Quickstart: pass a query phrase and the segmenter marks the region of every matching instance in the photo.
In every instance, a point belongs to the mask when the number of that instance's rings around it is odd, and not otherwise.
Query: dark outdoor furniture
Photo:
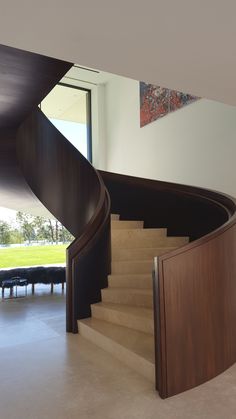
[[[34,294],[34,289],[36,284],[51,284],[51,292],[53,292],[54,286],[56,284],[61,284],[63,291],[66,280],[65,275],[65,267],[57,266],[35,266],[37,267],[20,268],[4,269],[0,270],[0,287],[2,287],[2,297],[4,298],[4,288],[10,288],[10,297],[14,296],[13,295],[14,287],[16,288],[16,297],[17,295],[17,286],[26,286],[26,296],[27,294],[27,285],[32,285],[32,294]]]
[[[5,288],[10,288],[10,298],[14,297],[13,296],[13,291],[15,286],[15,298],[17,298],[17,287],[20,286],[20,287],[24,286],[25,288],[25,297],[27,294],[27,287],[28,283],[27,279],[22,278],[18,276],[17,277],[13,277],[2,281],[2,298],[4,298],[4,292]]]
[[[25,289],[25,296],[27,296],[27,292],[28,280],[24,278],[19,277],[15,277],[11,279],[15,279],[16,283],[16,298],[17,296],[17,289],[18,285],[19,287],[23,287],[24,285]]]
[[[16,287],[16,280],[12,278],[11,279],[7,279],[2,281],[2,298],[4,298],[4,294],[5,288],[10,288],[10,297],[14,296],[13,295],[13,290],[15,285]]]

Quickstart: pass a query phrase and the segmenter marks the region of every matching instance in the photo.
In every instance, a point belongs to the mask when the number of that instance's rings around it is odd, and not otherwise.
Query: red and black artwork
[[[168,114],[169,113],[181,108],[199,99],[199,97],[177,91],[145,83],[140,81],[140,126],[142,127]]]

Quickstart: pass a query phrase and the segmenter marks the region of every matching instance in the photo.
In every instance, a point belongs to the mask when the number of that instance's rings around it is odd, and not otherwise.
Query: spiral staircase
[[[80,333],[153,381],[161,397],[165,398],[194,387],[220,374],[236,361],[236,232],[235,199],[220,193],[199,188],[126,176],[95,170],[90,164],[54,127],[37,106],[70,68],[70,63],[6,47],[0,45],[0,176],[0,191],[11,190],[36,203],[40,202],[76,237],[67,250],[67,332]],[[120,214],[118,219],[111,219],[111,214]]]

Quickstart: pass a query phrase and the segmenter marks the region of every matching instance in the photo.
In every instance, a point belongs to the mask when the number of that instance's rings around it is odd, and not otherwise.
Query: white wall
[[[98,169],[105,169],[106,167],[107,156],[106,143],[106,139],[105,108],[105,85],[101,84],[92,88],[92,111],[91,109],[92,117],[92,162],[94,166]]]
[[[105,169],[106,165],[106,136],[105,129],[106,131],[105,116],[105,82],[109,79],[110,75],[105,73],[95,73],[75,67],[72,67],[62,80],[65,84],[91,90],[91,103],[92,125],[92,164],[98,169]]]
[[[236,196],[236,108],[213,101],[202,99],[154,122],[140,129],[139,106],[139,82],[116,76],[106,84],[106,110],[107,114],[106,127],[107,155],[106,170],[114,172],[199,186],[205,187],[221,191]]]

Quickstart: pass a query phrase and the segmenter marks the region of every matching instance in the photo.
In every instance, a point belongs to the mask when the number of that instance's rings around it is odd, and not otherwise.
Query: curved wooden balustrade
[[[168,227],[168,233],[172,235],[189,235],[192,241],[187,245],[155,259],[154,292],[154,309],[156,368],[156,387],[163,399],[184,391],[203,383],[221,373],[236,361],[236,204],[234,199],[219,193],[198,188],[101,172],[102,176],[111,196],[113,212],[121,213],[121,219],[145,219],[145,226],[156,227]]]
[[[69,69],[72,64],[7,47],[0,46],[0,57],[2,72],[0,84],[3,88],[3,98],[0,108],[1,171],[3,182],[3,190],[9,187],[25,192],[30,196],[20,170],[20,166],[26,180],[36,195],[76,238],[67,251],[67,331],[77,332],[77,319],[90,316],[90,304],[100,300],[100,290],[107,285],[107,275],[110,271],[110,211],[121,214],[121,219],[144,220],[145,227],[167,227],[170,236],[190,236],[191,243],[155,259],[154,292],[154,308],[156,367],[156,386],[162,398],[176,394],[203,383],[225,370],[236,361],[236,214],[236,204],[234,199],[219,193],[199,188],[154,181],[102,172],[98,173],[58,131],[36,107],[40,101]]]
[[[1,205],[18,210],[23,210],[27,208],[34,214],[43,215],[48,214],[44,207],[37,199],[27,184],[20,169],[16,153],[16,132],[18,127],[32,110],[36,108],[43,99],[61,79],[73,64],[70,63],[2,45],[0,45],[0,92],[1,97],[0,104],[0,189]]]
[[[69,143],[38,108],[25,120],[18,131],[17,138],[17,148],[19,161],[25,178],[35,194],[58,220],[76,237],[67,250],[67,332],[77,332],[77,319],[90,316],[90,304],[100,300],[100,290],[107,285],[107,276],[110,271],[110,200],[100,176],[87,160]]]

